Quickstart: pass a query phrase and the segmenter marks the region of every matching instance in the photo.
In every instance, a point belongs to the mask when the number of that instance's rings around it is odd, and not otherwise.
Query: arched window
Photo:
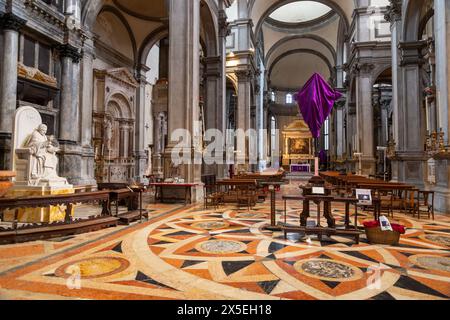
[[[324,150],[327,151],[329,150],[329,146],[330,140],[329,138],[330,124],[329,118],[327,118],[324,125]]]
[[[292,104],[293,102],[293,95],[289,93],[286,95],[286,104]]]
[[[272,91],[271,94],[271,101],[274,102],[276,101],[276,95],[274,91]]]

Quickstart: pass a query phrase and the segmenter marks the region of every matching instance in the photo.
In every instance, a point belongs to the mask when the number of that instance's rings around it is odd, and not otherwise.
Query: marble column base
[[[152,173],[156,178],[160,178],[161,179],[164,177],[163,158],[161,154],[159,153],[154,153],[152,157]]]
[[[0,133],[0,170],[11,170],[11,150],[12,138],[11,134],[7,133]]]
[[[86,146],[82,148],[82,167],[81,178],[79,182],[79,185],[86,185],[97,186],[97,182],[95,178],[95,174],[94,170],[95,166],[95,157],[94,150],[91,146],[87,147]]]
[[[72,142],[60,141],[59,163],[59,176],[67,178],[68,182],[76,186],[84,185],[84,178],[82,173],[83,163],[83,151],[82,147],[77,144]]]
[[[376,159],[372,158],[363,158],[361,161],[362,169],[361,167],[362,175],[366,176],[373,175],[374,175],[376,171]]]
[[[450,213],[450,160],[436,160],[436,180],[437,184],[433,190],[435,191],[435,209],[440,212],[446,213]]]
[[[393,178],[396,181],[414,185],[418,188],[425,188],[425,174],[427,166],[427,161],[428,159],[423,152],[412,152],[408,153],[404,152],[402,153],[398,153],[396,160],[391,163],[393,163],[392,167],[395,172],[393,172]]]
[[[148,184],[148,180],[145,176],[146,169],[148,165],[148,160],[149,160],[145,152],[142,151],[135,155],[135,176],[134,178],[135,182],[139,183]]]

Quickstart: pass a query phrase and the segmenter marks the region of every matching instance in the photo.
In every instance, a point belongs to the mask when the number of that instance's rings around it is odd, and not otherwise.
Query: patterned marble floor
[[[259,204],[250,212],[232,207],[204,210],[201,206],[150,205],[151,219],[147,222],[126,227],[119,227],[73,237],[15,245],[0,246],[0,299],[249,299],[253,300],[288,299],[357,299],[419,299],[423,300],[448,299],[450,295],[450,216],[438,215],[435,221],[418,220],[397,212],[394,220],[409,227],[398,246],[370,245],[363,235],[360,245],[355,245],[352,239],[335,236],[318,241],[315,236],[304,237],[290,233],[287,240],[282,233],[261,231],[269,216],[269,203]],[[301,204],[293,202],[288,207],[288,222],[297,223]],[[339,225],[343,220],[343,207],[334,207],[333,212]],[[362,213],[359,219],[360,224],[371,217]],[[278,210],[278,219],[283,219],[283,212]],[[280,201],[276,208],[284,208]]]

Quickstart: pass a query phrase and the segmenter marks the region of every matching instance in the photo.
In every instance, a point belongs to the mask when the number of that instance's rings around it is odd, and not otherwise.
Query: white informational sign
[[[372,205],[372,197],[371,190],[365,189],[356,189],[356,196],[359,202],[357,203],[360,205],[365,205],[369,206]]]
[[[387,217],[385,216],[381,216],[380,219],[380,226],[382,231],[393,231],[392,227]]]
[[[317,195],[325,195],[325,188],[323,187],[313,187],[312,190],[312,194]]]

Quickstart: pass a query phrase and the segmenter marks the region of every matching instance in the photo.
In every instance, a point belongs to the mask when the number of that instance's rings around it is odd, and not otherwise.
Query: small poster
[[[356,192],[356,196],[359,202],[357,203],[361,205],[365,205],[369,206],[372,205],[372,197],[371,190],[365,189],[357,189]]]
[[[382,231],[393,231],[393,229],[387,217],[383,216],[381,216],[380,219],[380,226]]]
[[[312,194],[317,195],[325,195],[325,188],[323,187],[313,187],[312,190]]]

